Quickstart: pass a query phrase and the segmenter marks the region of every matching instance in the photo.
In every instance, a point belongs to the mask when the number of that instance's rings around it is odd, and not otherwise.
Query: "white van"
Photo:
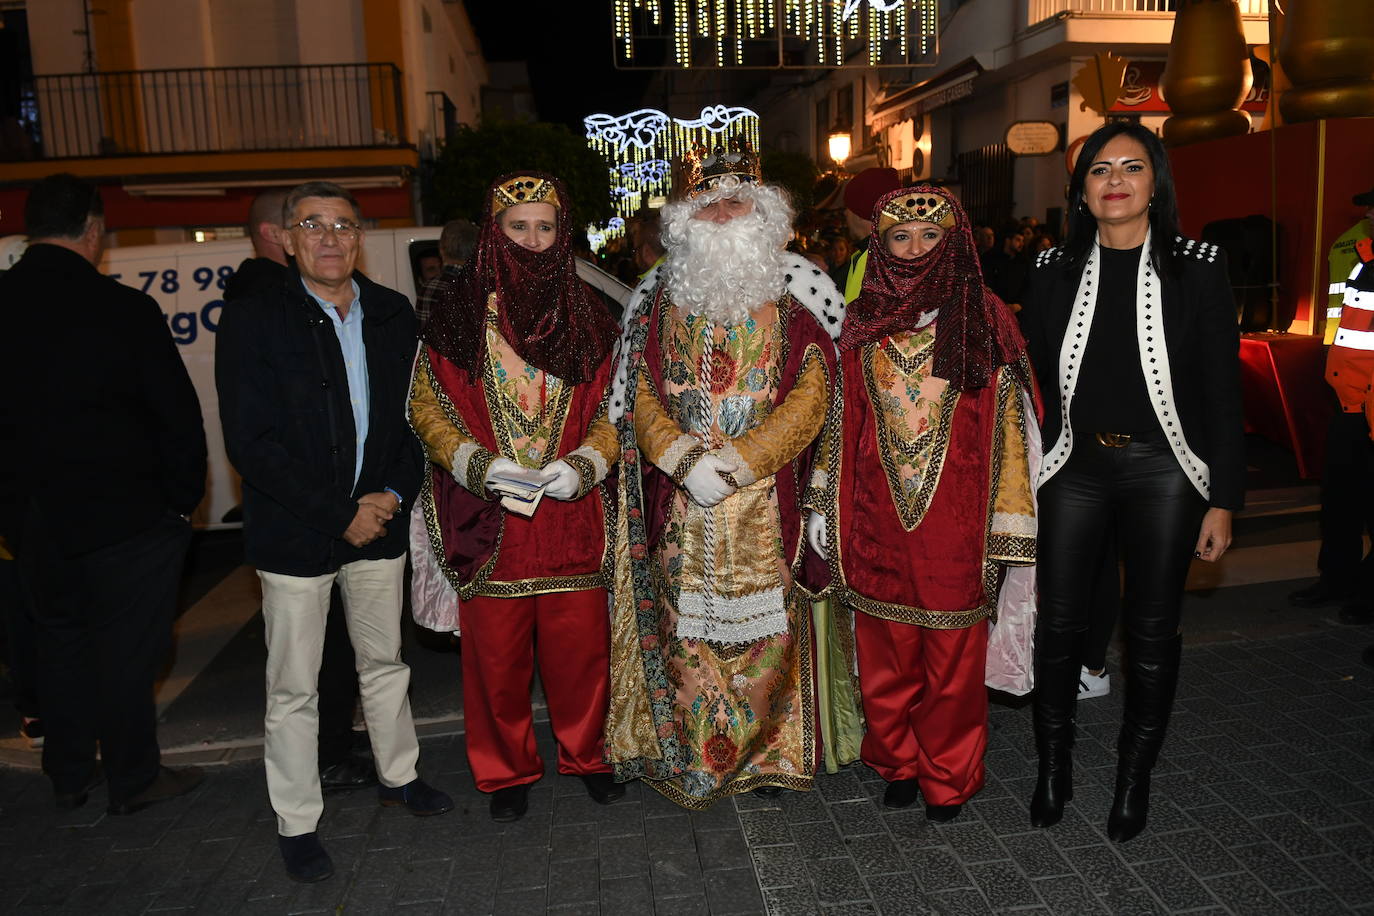
[[[200,397],[209,453],[207,495],[192,517],[196,527],[226,527],[226,518],[241,501],[239,478],[228,462],[224,449],[214,377],[215,338],[225,283],[244,259],[252,256],[251,243],[246,239],[112,248],[104,254],[100,271],[151,295],[159,303]],[[436,250],[441,226],[370,230],[365,233],[360,269],[379,284],[400,291],[413,302],[417,286],[419,256]]]

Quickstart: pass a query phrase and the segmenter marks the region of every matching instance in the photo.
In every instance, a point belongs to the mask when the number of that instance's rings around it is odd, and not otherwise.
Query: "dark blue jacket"
[[[394,558],[406,552],[409,510],[418,491],[423,465],[422,450],[405,417],[409,382],[417,341],[416,319],[407,298],[358,274],[369,379],[369,427],[361,473],[354,487],[356,438],[343,359],[332,321],[305,291],[294,269],[284,280],[225,305],[217,333],[216,378],[227,455],[242,477],[246,561],[261,571],[300,576],[323,575],[355,560]],[[390,487],[402,495],[404,510],[387,524],[387,535],[362,548],[354,548],[341,538],[357,512],[357,497]]]

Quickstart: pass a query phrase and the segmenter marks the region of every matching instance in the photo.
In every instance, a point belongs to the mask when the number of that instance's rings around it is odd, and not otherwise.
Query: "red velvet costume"
[[[606,711],[609,637],[605,517],[600,484],[619,454],[614,428],[604,419],[615,325],[573,272],[565,193],[556,180],[531,172],[498,180],[481,231],[478,254],[431,315],[412,387],[411,419],[433,463],[422,496],[431,546],[459,599],[467,749],[477,787],[484,792],[538,781],[545,767],[535,748],[530,701],[536,639],[541,646],[540,673],[559,750],[558,772],[577,774],[608,772],[601,729]],[[560,459],[579,473],[579,491],[567,502],[545,496],[530,518],[507,510],[485,485],[489,467],[500,457],[534,470]],[[503,205],[549,202],[559,208],[557,243],[543,252],[522,250],[503,234],[496,218]],[[526,187],[543,197],[523,199]]]
[[[867,726],[861,757],[887,781],[917,780],[927,805],[959,805],[982,787],[986,723],[985,661],[988,617],[995,614],[1000,565],[1033,563],[1035,538],[1025,430],[1030,402],[1023,347],[1008,309],[983,287],[965,214],[937,189],[921,187],[887,194],[877,205],[863,294],[852,304],[840,342],[843,389],[841,453],[812,484],[828,491],[838,507],[838,533],[830,538],[830,562],[845,601],[853,607],[862,696]],[[945,236],[921,258],[903,262],[887,250],[883,230],[910,221],[938,222],[949,222]],[[919,214],[914,201],[929,204]]]

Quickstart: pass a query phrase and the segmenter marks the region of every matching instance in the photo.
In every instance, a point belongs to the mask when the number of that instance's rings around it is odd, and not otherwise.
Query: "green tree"
[[[814,191],[819,171],[814,162],[803,153],[777,151],[764,151],[761,160],[762,175],[766,182],[779,185],[787,190],[797,211],[803,211],[815,204]]]
[[[572,208],[578,224],[603,223],[613,215],[608,165],[602,157],[587,146],[585,139],[562,125],[540,122],[507,120],[487,114],[478,126],[462,125],[447,138],[424,189],[426,212],[439,222],[457,218],[479,220],[491,181],[504,174],[524,168],[552,173],[563,180],[572,199]]]

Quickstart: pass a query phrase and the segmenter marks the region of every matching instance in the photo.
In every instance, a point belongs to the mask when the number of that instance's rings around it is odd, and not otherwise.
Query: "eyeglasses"
[[[287,227],[288,230],[295,229],[301,229],[307,238],[314,240],[322,239],[327,232],[333,233],[338,239],[356,239],[362,231],[360,226],[350,221],[341,220],[328,224],[311,219],[306,219]]]

